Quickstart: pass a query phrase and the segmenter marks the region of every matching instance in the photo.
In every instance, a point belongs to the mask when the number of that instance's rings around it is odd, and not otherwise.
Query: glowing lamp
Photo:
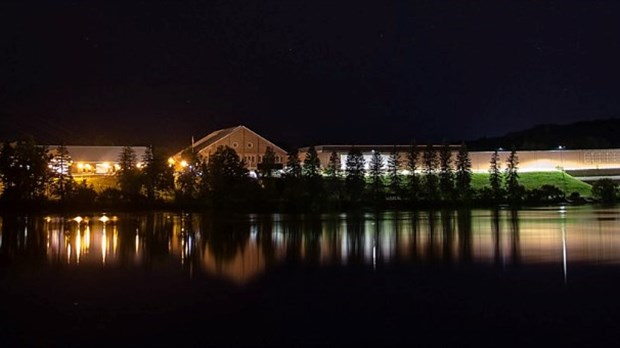
[[[188,165],[187,161],[183,160],[184,161],[180,161],[182,162],[180,163],[182,167],[187,167]]]

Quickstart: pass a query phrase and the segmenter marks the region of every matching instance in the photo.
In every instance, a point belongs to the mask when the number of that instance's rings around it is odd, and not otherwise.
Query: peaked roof
[[[238,126],[217,130],[200,139],[192,145],[197,152],[209,146],[231,134],[235,131],[244,126]]]
[[[279,150],[283,152],[287,152],[281,148],[270,141],[259,135],[255,132],[248,128],[242,125],[238,125],[238,126],[217,130],[210,133],[206,136],[200,139],[193,144],[194,151],[197,153],[215,143],[225,138],[230,135],[236,131],[244,129],[260,137],[270,144],[275,150]],[[179,152],[174,156],[180,156],[184,150]]]

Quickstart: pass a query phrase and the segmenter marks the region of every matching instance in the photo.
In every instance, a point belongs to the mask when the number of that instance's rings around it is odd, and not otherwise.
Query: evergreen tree
[[[315,178],[320,176],[320,160],[317,152],[314,146],[310,146],[304,160],[303,170],[302,173],[304,177],[311,178]]]
[[[491,158],[489,172],[489,183],[491,188],[491,192],[494,200],[499,201],[502,199],[503,194],[501,184],[502,180],[500,158],[499,154],[497,150],[495,150]]]
[[[346,172],[345,182],[346,184],[347,193],[351,201],[358,201],[360,198],[363,192],[365,184],[365,161],[362,153],[359,149],[352,147],[347,155],[345,172]]]
[[[381,199],[383,198],[384,190],[384,168],[383,170],[384,162],[383,157],[379,151],[373,151],[371,159],[369,165],[369,173],[370,181],[371,195],[374,200]]]
[[[76,185],[70,170],[71,158],[65,145],[60,145],[55,151],[55,155],[51,158],[50,163],[52,175],[50,189],[51,193],[59,198],[61,201],[65,201],[70,196],[71,196],[76,187]]]
[[[333,151],[330,155],[328,163],[325,169],[325,175],[329,178],[340,178],[342,175],[341,164],[340,157],[336,151]]]
[[[454,175],[452,167],[452,157],[451,150],[448,144],[444,144],[441,148],[439,152],[439,184],[441,196],[443,200],[449,200],[453,198],[454,194]]]
[[[141,182],[141,175],[140,171],[137,167],[137,157],[135,152],[131,146],[124,146],[118,158],[119,165],[119,169],[116,174],[118,179],[118,183],[121,191],[125,199],[131,200],[135,200],[140,196]]]
[[[188,202],[196,198],[199,190],[200,175],[199,175],[202,162],[198,154],[194,152],[193,148],[190,148],[184,151],[181,156],[184,164],[176,179],[176,199],[182,202]]]
[[[142,158],[143,165],[142,172],[143,185],[148,199],[153,200],[157,199],[162,194],[173,189],[174,185],[174,170],[167,162],[166,158],[151,146],[148,146]]]
[[[301,164],[299,158],[299,153],[297,149],[292,149],[288,154],[286,166],[285,171],[285,176],[291,178],[300,178],[302,175],[302,171]]]
[[[328,194],[332,197],[337,200],[341,200],[342,188],[342,174],[341,163],[339,154],[334,150],[330,155],[329,160],[324,172],[326,176],[326,187]]]
[[[420,180],[419,176],[417,172],[419,168],[419,149],[415,143],[411,145],[407,154],[406,163],[406,168],[409,173],[407,181],[407,190],[411,200],[415,201],[419,195],[420,187]]]
[[[524,190],[519,183],[518,165],[519,163],[518,156],[516,150],[513,148],[511,151],[509,156],[506,161],[505,177],[506,187],[506,191],[511,202],[517,202],[522,198]]]
[[[456,189],[460,199],[462,200],[466,200],[470,197],[471,189],[472,170],[471,169],[471,158],[470,160],[466,144],[462,143],[459,149],[456,160]]]
[[[425,149],[423,156],[423,160],[424,168],[423,166],[425,189],[425,195],[428,200],[433,201],[437,199],[437,193],[438,179],[436,173],[438,165],[438,161],[437,154],[432,144],[428,144]]]
[[[231,201],[238,201],[244,198],[241,195],[243,191],[244,185],[248,179],[248,171],[244,161],[240,159],[235,150],[227,146],[219,146],[214,153],[209,157],[208,164],[208,180],[212,195],[216,203],[226,200]]]
[[[276,155],[272,147],[268,146],[267,147],[263,156],[262,162],[260,164],[261,169],[260,171],[262,177],[271,178],[276,167]]]
[[[387,169],[389,181],[390,193],[396,196],[400,197],[402,193],[402,175],[400,174],[401,162],[401,157],[396,147],[394,147],[388,159],[387,164]]]
[[[19,140],[13,145],[5,143],[0,154],[0,180],[2,181],[3,191],[2,197],[10,201],[30,201],[44,198],[45,192],[51,176],[49,165],[49,158],[46,147],[37,145],[32,137],[26,137]]]

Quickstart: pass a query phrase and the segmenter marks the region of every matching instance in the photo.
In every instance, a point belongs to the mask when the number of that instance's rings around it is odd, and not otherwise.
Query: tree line
[[[65,146],[58,147],[54,155],[50,155],[47,148],[36,144],[33,138],[25,138],[13,143],[5,143],[0,151],[0,178],[3,188],[0,200],[6,204],[13,202],[29,203],[47,201],[83,207],[94,204],[114,206],[120,203],[131,205],[156,204],[190,207],[311,210],[336,209],[364,206],[402,206],[490,204],[519,204],[526,201],[564,200],[564,193],[558,187],[547,185],[529,192],[519,182],[517,150],[512,150],[506,160],[504,170],[497,150],[492,154],[489,164],[488,185],[477,190],[472,187],[472,171],[468,148],[463,142],[457,150],[446,144],[438,147],[430,145],[423,146],[411,145],[403,157],[395,146],[387,156],[373,150],[368,162],[359,148],[351,147],[342,164],[340,153],[332,152],[327,163],[323,166],[315,149],[312,145],[301,159],[297,149],[289,151],[284,169],[277,168],[275,151],[268,147],[256,172],[251,174],[245,163],[231,147],[221,146],[207,158],[202,158],[190,148],[182,154],[186,165],[176,173],[163,154],[149,146],[142,158],[138,159],[132,147],[124,147],[118,159],[119,168],[115,173],[117,186],[97,192],[84,181],[76,182],[69,169],[70,158]]]

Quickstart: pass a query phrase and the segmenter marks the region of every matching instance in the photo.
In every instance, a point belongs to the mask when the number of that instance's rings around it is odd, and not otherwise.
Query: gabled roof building
[[[243,125],[217,130],[196,141],[189,147],[179,152],[173,156],[174,161],[178,163],[183,163],[183,153],[190,148],[202,158],[207,158],[216,151],[219,146],[227,146],[235,150],[239,157],[245,161],[248,169],[253,170],[257,169],[262,160],[267,147],[271,147],[274,151],[276,155],[276,164],[282,165],[286,160],[286,151]]]

